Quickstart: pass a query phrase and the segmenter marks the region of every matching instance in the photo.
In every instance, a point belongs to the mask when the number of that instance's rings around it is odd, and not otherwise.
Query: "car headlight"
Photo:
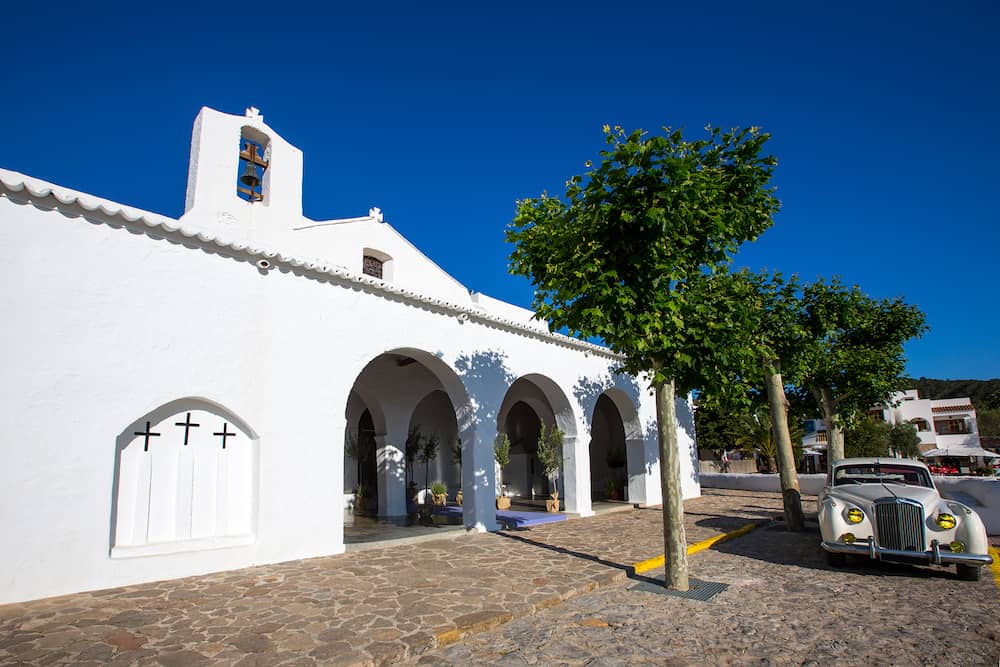
[[[954,528],[957,523],[956,519],[953,515],[946,513],[939,513],[936,519],[938,526],[946,530]]]
[[[951,552],[956,553],[963,553],[966,549],[966,545],[962,542],[957,540],[953,541],[948,545]]]
[[[855,524],[859,523],[863,521],[865,517],[863,511],[857,508],[852,508],[847,510],[846,515],[847,521],[850,523]]]
[[[856,536],[852,533],[844,533],[840,538],[841,541],[847,544],[853,544],[856,540]]]

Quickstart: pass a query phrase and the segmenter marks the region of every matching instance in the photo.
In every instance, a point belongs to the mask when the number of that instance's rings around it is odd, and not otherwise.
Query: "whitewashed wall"
[[[4,527],[4,549],[0,550],[0,603],[343,552],[345,410],[353,384],[368,364],[384,352],[399,351],[417,359],[442,380],[459,413],[457,430],[465,446],[463,480],[468,528],[495,529],[493,446],[498,414],[509,386],[520,377],[535,382],[552,402],[567,436],[563,483],[567,510],[590,515],[589,425],[598,395],[607,390],[626,420],[630,501],[648,504],[660,503],[654,403],[641,381],[611,374],[612,358],[507,326],[380,291],[271,256],[271,269],[261,270],[253,253],[215,243],[132,220],[143,213],[92,200],[64,190],[48,196],[48,184],[32,181],[29,190],[17,185],[25,177],[0,170],[0,242],[7,251],[0,286],[0,307],[6,318],[0,336],[4,372],[0,400],[0,522]],[[202,430],[187,450],[175,440],[188,411],[215,433],[223,420],[241,432],[228,443],[252,448],[231,473],[252,484],[249,493],[233,491],[246,514],[235,512],[230,528],[195,528],[167,512],[169,548],[152,548],[133,534],[114,545],[119,524],[116,478],[142,479],[133,459],[144,440],[134,435],[151,421],[151,451],[170,437],[179,465],[170,472],[180,494],[218,495],[224,484],[191,479],[182,457],[221,456],[221,440]],[[686,497],[699,494],[690,410],[679,401],[682,443],[688,454],[682,472]],[[402,446],[410,412],[404,421],[386,415],[385,445]],[[197,520],[202,527],[218,519],[214,515]],[[449,287],[439,297],[457,296]],[[219,198],[205,195],[213,207]]]

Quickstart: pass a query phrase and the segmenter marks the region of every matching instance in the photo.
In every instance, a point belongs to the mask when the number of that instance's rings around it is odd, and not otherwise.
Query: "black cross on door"
[[[185,430],[184,437],[184,441],[183,443],[186,447],[188,444],[189,434],[190,428],[200,427],[200,424],[191,422],[191,412],[187,412],[185,421],[175,423],[176,426],[183,426]]]
[[[145,432],[135,432],[134,435],[139,436],[144,436],[144,451],[148,451],[149,441],[149,437],[158,437],[162,434],[155,432],[151,432],[150,427],[151,426],[150,421],[145,421]]]
[[[213,435],[222,437],[222,448],[225,449],[226,448],[227,438],[238,434],[235,432],[228,432],[228,423],[224,421],[224,428],[222,432],[217,432],[213,433]]]

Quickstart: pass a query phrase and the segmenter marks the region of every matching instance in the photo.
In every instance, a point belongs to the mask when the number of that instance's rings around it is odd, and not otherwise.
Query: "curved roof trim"
[[[44,182],[10,170],[0,169],[0,195],[36,201],[54,199],[60,205],[79,208],[88,213],[98,213],[110,219],[116,218],[135,226],[141,225],[152,230],[247,255],[253,258],[265,258],[274,264],[317,274],[332,282],[361,284],[373,291],[392,295],[413,305],[430,306],[455,316],[462,316],[483,324],[497,326],[513,332],[600,356],[615,361],[622,361],[622,357],[601,346],[557,333],[552,333],[496,316],[473,307],[457,304],[425,295],[321,260],[312,260],[282,253],[276,249],[225,238],[205,232],[186,229],[178,220],[120,204]]]

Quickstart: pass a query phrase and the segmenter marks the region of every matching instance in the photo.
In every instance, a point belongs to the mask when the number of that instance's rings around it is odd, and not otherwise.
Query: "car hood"
[[[924,507],[932,509],[941,500],[938,492],[934,489],[909,485],[900,485],[888,483],[873,483],[871,484],[858,484],[838,486],[833,489],[832,494],[845,500],[854,502],[860,505],[869,505],[877,500],[894,496],[911,500],[921,503]]]

